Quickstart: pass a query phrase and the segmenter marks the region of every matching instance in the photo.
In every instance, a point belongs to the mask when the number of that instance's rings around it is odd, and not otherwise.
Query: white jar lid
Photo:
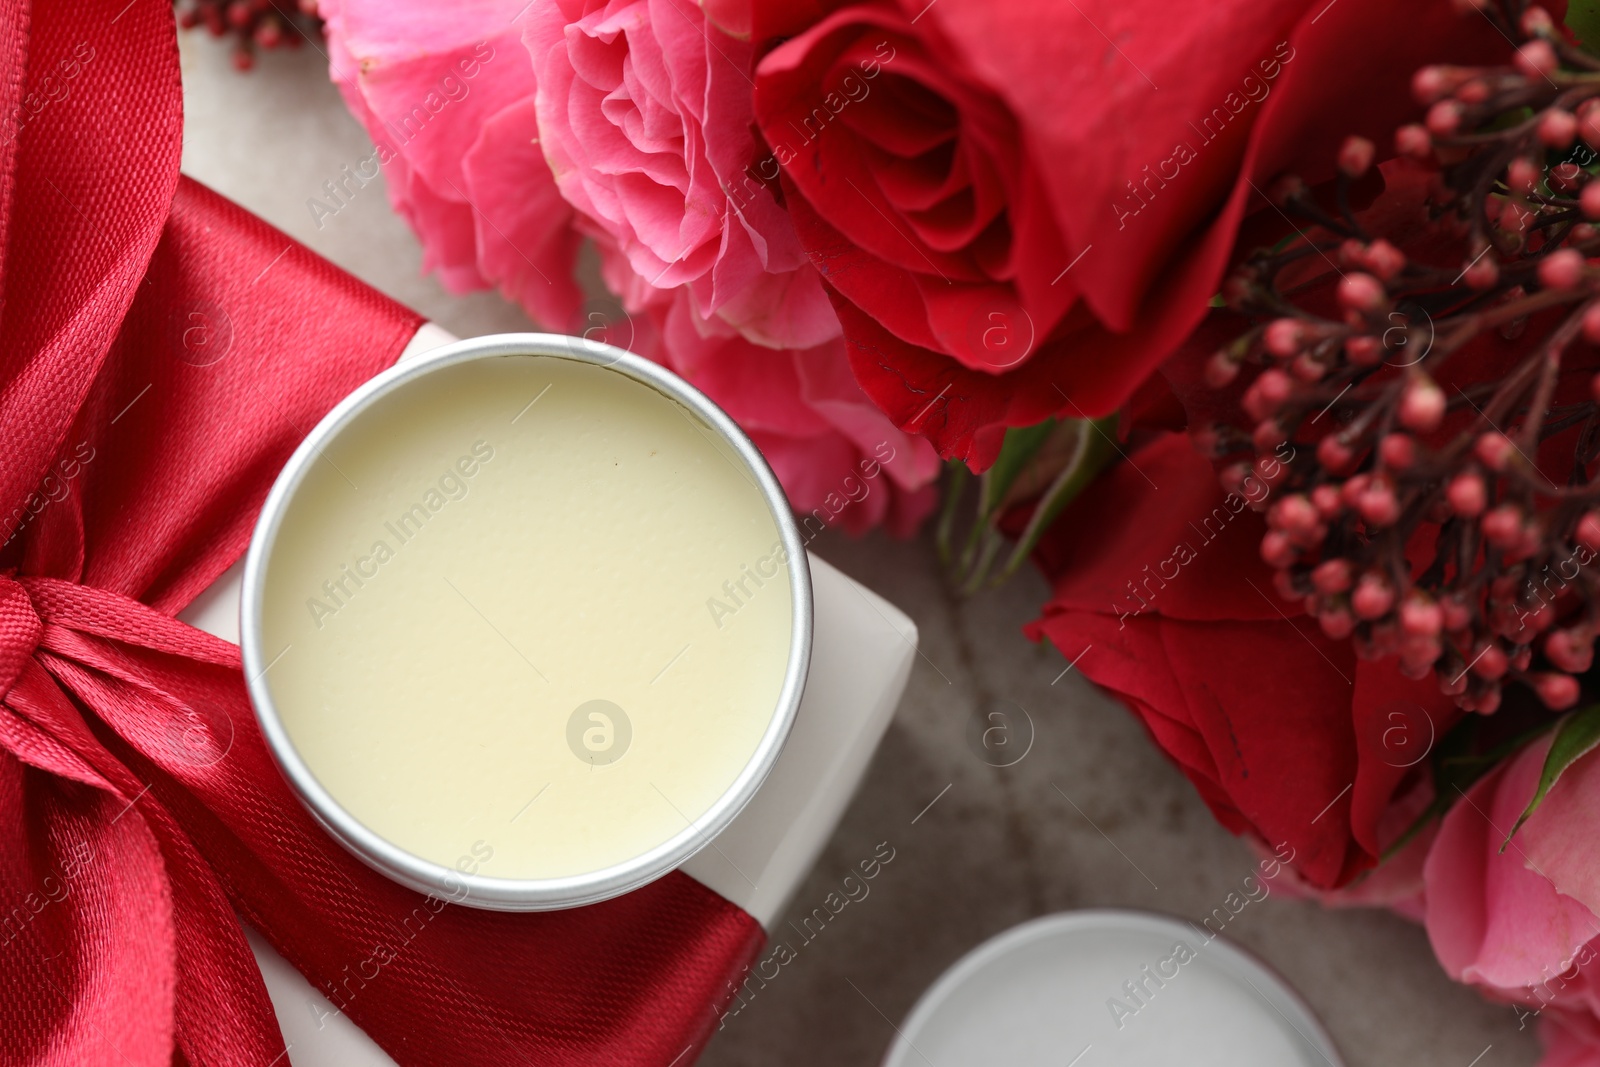
[[[885,1067],[1172,1067],[1342,1067],[1342,1060],[1326,1032],[1292,988],[1259,960],[1204,927],[1171,917],[1134,911],[1084,910],[1043,917],[1014,927],[975,948],[942,975],[917,1003],[884,1060]]]

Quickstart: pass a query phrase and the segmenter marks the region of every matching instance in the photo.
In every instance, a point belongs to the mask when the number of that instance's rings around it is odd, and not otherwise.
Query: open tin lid
[[[1344,1067],[1333,1042],[1302,1000],[1278,975],[1253,956],[1201,926],[1158,914],[1115,910],[1084,910],[1043,917],[1007,930],[974,949],[941,976],[917,1003],[884,1060],[885,1067],[1164,1067]]]

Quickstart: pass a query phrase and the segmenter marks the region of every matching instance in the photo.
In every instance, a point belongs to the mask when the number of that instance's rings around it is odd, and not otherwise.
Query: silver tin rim
[[[713,840],[745,808],[777,761],[793,725],[805,685],[813,639],[813,594],[805,547],[782,487],[757,447],[722,409],[677,375],[637,355],[588,339],[550,334],[524,333],[492,335],[454,342],[394,365],[357,388],[319,422],[289,459],[266,498],[252,536],[243,573],[239,638],[249,695],[268,747],[297,796],[331,835],[364,863],[410,888],[468,906],[501,911],[545,911],[585,905],[621,895],[669,873]],[[769,725],[747,765],[707,812],[668,841],[637,857],[586,875],[546,879],[505,879],[465,873],[418,857],[383,838],[359,822],[323,788],[295,749],[273,703],[264,675],[270,663],[262,647],[261,616],[267,560],[289,503],[321,450],[359,414],[387,394],[443,368],[481,359],[532,355],[562,358],[609,368],[657,390],[689,411],[734,448],[761,491],[788,555],[792,606],[792,634],[785,678]]]
[[[1168,914],[1138,909],[1094,908],[1059,912],[1028,920],[994,935],[967,952],[946,970],[920,995],[881,1062],[881,1067],[899,1067],[922,1061],[912,1042],[959,987],[971,981],[983,968],[1029,944],[1050,936],[1089,930],[1122,929],[1139,932],[1155,932],[1181,939],[1195,933],[1194,924]],[[1324,1059],[1328,1067],[1343,1067],[1344,1062],[1331,1036],[1304,998],[1279,972],[1249,950],[1219,934],[1201,951],[1218,953],[1224,972],[1258,980],[1281,998],[1289,1012],[1268,1001],[1298,1033],[1299,1037]]]

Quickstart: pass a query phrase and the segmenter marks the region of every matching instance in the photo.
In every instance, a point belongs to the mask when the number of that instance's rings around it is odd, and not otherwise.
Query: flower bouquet
[[[1055,593],[1029,631],[1131,707],[1225,825],[1291,864],[1297,887],[1332,904],[1382,904],[1424,922],[1445,970],[1540,1021],[1549,1064],[1600,1063],[1600,1004],[1588,991],[1599,926],[1600,707],[1590,670],[1600,621],[1600,296],[1600,23],[1521,0],[1427,0],[1398,9],[1369,0],[1247,0],[1177,9],[1146,4],[793,0],[483,0],[460,8],[323,0],[332,77],[372,136],[393,204],[422,238],[429,265],[452,290],[497,287],[546,327],[611,341],[673,368],[727,409],[762,447],[807,527],[911,533],[934,512],[941,459],[948,472],[936,534],[957,582],[972,590],[1034,558]],[[575,274],[588,247],[614,302],[586,303]],[[335,212],[374,169],[307,202],[313,216]]]

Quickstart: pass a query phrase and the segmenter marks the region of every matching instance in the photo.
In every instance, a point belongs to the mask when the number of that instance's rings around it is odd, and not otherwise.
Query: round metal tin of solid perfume
[[[755,445],[704,395],[659,365],[607,345],[559,335],[513,334],[454,342],[383,372],[342,401],[309,434],[280,474],[261,512],[245,564],[240,638],[250,694],[266,741],[295,792],[333,836],[368,865],[411,887],[461,904],[501,910],[544,910],[587,904],[624,893],[669,872],[713,839],[749,801],[777,760],[801,700],[812,642],[812,591],[803,543],[781,487]]]

